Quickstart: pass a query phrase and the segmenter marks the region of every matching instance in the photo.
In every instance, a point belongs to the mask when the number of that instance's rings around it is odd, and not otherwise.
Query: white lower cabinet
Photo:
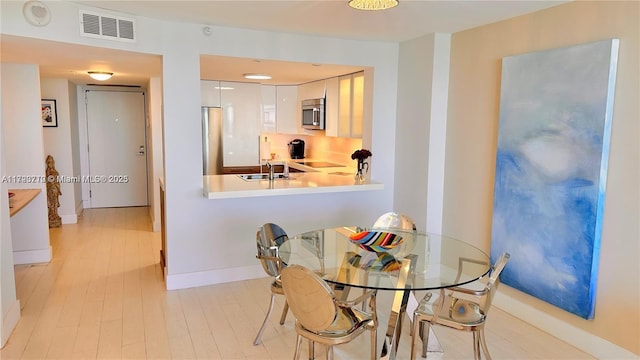
[[[221,94],[221,105],[223,112],[222,140],[223,144],[223,166],[227,167],[236,166],[254,166],[259,165],[259,145],[261,128],[260,124],[261,114],[262,91],[260,84],[233,82],[220,82]]]

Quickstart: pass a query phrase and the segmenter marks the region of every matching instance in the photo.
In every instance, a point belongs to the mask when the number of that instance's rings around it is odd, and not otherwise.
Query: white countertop
[[[356,170],[355,166],[351,166],[356,164],[350,164],[342,166],[330,167],[322,167],[316,168],[308,166],[303,165],[298,163],[303,161],[308,162],[323,162],[334,163],[334,162],[321,159],[312,159],[306,158],[304,159],[295,159],[287,160],[289,167],[300,170],[306,172],[336,173],[340,174],[349,173],[352,175],[354,174]],[[279,163],[283,163],[282,161]]]
[[[286,179],[251,181],[246,181],[235,175],[208,175],[203,177],[203,186],[204,196],[209,199],[222,199],[252,197],[309,194],[336,192],[345,192],[379,190],[384,188],[383,184],[375,183],[355,184],[353,173],[346,173],[345,168],[338,168],[347,175],[332,174],[326,170],[311,172],[290,173],[290,179]]]

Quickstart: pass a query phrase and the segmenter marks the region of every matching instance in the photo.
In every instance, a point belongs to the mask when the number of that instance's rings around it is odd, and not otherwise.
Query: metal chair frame
[[[266,248],[261,241],[261,236],[265,233],[274,233],[264,230],[269,227],[276,227],[283,232],[281,228],[275,224],[267,223],[260,228],[256,235],[257,254],[256,258],[260,260],[266,273],[275,278],[270,287],[271,293],[269,307],[266,316],[252,344],[257,345],[260,343],[262,335],[268,323],[274,307],[276,295],[285,295],[280,280],[280,275],[282,270],[286,265],[279,254],[279,244],[275,243],[277,239],[269,239],[273,244]],[[288,303],[285,301],[282,313],[280,319],[280,325],[284,325],[288,311]],[[275,266],[270,266],[275,264]]]
[[[413,334],[420,334],[422,341],[422,357],[426,357],[428,341],[428,330],[430,325],[438,325],[464,331],[473,332],[474,359],[481,359],[480,348],[487,360],[491,359],[485,337],[484,328],[493,297],[500,282],[499,276],[511,256],[507,253],[503,253],[492,267],[491,274],[484,288],[477,290],[459,287],[440,289],[439,298],[432,301],[432,293],[427,294],[414,313],[413,320]],[[413,336],[412,340],[410,360],[415,358],[415,347],[418,336]],[[476,300],[468,300],[470,296]]]
[[[292,265],[283,269],[281,276],[284,292],[292,312],[296,318],[296,328],[297,338],[294,359],[299,359],[301,350],[302,338],[309,339],[309,359],[314,359],[314,343],[320,343],[327,346],[327,360],[333,359],[333,346],[350,342],[366,330],[371,331],[371,359],[375,360],[377,356],[377,327],[378,323],[375,308],[376,293],[372,291],[367,292],[355,299],[346,301],[338,300],[335,293],[327,283],[317,274],[309,269],[298,265]],[[370,314],[357,309],[357,305],[368,299],[371,310]]]

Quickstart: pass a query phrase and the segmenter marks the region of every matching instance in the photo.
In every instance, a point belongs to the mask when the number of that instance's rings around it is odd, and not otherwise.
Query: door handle
[[[318,126],[320,123],[320,111],[318,108],[314,108],[313,111],[313,125]]]
[[[138,152],[137,153],[138,156],[144,156],[145,154],[145,148],[142,144],[139,148]]]

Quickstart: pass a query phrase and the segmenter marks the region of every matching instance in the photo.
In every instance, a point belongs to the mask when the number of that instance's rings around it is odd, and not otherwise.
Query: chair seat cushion
[[[371,315],[354,308],[339,308],[337,316],[333,323],[325,330],[314,332],[305,328],[298,322],[296,322],[297,331],[306,334],[305,337],[327,343],[338,344],[347,342],[354,338],[367,329],[370,329],[375,326]]]
[[[447,295],[438,315],[438,322],[444,325],[458,328],[461,327],[478,325],[484,322],[486,317],[479,304],[468,300],[460,299]],[[429,322],[433,318],[434,312],[439,305],[440,298],[436,296],[429,301],[420,304],[415,312]]]
[[[370,315],[354,308],[338,308],[338,314],[333,323],[325,330],[317,333],[326,336],[331,336],[335,335],[340,336],[350,333],[363,326],[367,325],[372,319]]]

